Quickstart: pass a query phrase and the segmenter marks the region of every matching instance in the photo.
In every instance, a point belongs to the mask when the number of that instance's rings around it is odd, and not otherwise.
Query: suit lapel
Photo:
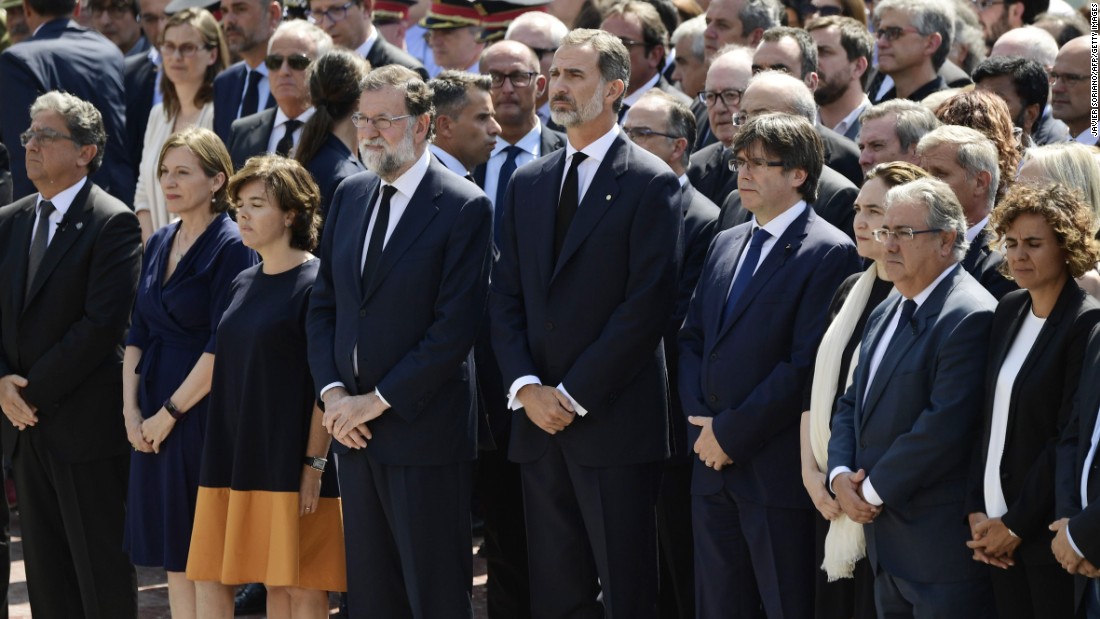
[[[730,248],[737,248],[737,252],[721,252],[714,270],[714,284],[711,289],[716,291],[714,299],[710,301],[710,310],[706,327],[707,333],[715,333],[714,343],[718,341],[724,332],[721,322],[725,306],[736,269],[736,265],[749,243],[751,226],[742,226],[731,231]]]
[[[364,300],[369,299],[397,262],[420,235],[439,210],[435,203],[443,192],[439,176],[445,168],[442,163],[432,161],[426,175],[422,180],[393,231],[381,254],[377,272],[364,296]]]
[[[558,273],[585,240],[615,201],[619,193],[619,183],[618,178],[628,170],[627,158],[629,146],[621,134],[615,139],[592,179],[566,234],[560,254],[554,268],[554,277]]]
[[[25,309],[58,265],[60,261],[82,233],[92,213],[92,206],[96,198],[98,190],[88,178],[84,186],[77,195],[69,209],[57,228],[47,248],[23,305]]]
[[[378,198],[378,194],[381,183],[381,179],[373,175],[370,183],[364,188],[364,192],[356,199],[348,200],[347,204],[353,206],[361,203],[363,208],[357,209],[358,221],[353,223],[358,232],[351,241],[357,245],[353,248],[356,260],[351,270],[359,298],[366,300],[362,284],[362,275],[361,270],[364,259],[364,252],[366,247],[368,226]]]
[[[11,298],[18,300],[15,307],[22,309],[25,305],[26,279],[31,238],[34,225],[35,209],[37,200],[32,198],[27,206],[21,210],[13,226],[13,238],[18,240],[16,268],[9,281],[12,287]]]
[[[562,149],[538,161],[542,164],[541,172],[536,178],[530,194],[528,203],[522,205],[523,200],[518,200],[513,206],[516,233],[519,247],[533,247],[540,276],[540,281],[545,285],[549,284],[554,266],[553,255],[553,233],[560,186],[565,170],[565,151]]]

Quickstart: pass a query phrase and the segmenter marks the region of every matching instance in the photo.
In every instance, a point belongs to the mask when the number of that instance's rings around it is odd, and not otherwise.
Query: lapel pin
[[[77,230],[81,230],[83,226],[83,222],[77,222],[75,225],[75,226]]]
[[[605,199],[608,201],[610,201],[612,198],[613,197],[609,194],[608,194]]]

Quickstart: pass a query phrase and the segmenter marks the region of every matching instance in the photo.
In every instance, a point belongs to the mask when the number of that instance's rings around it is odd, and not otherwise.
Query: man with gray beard
[[[470,504],[472,464],[476,454],[476,386],[472,348],[485,307],[490,260],[492,217],[490,202],[478,187],[449,172],[427,152],[433,125],[432,91],[414,71],[395,64],[374,70],[362,81],[362,94],[352,121],[358,129],[360,155],[369,171],[346,178],[333,197],[320,250],[321,264],[312,295],[307,321],[310,367],[325,409],[324,424],[336,440],[345,527],[349,617],[439,618],[472,617],[471,595],[472,575]]]

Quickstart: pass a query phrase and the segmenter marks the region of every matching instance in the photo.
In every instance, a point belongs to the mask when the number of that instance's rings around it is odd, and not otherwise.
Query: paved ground
[[[166,579],[163,571],[149,568],[138,568],[138,585],[139,619],[170,619]],[[18,513],[14,512],[12,516],[12,553],[11,582],[9,590],[9,607],[10,619],[28,619],[32,617],[28,601],[25,575],[24,571]],[[474,553],[474,606],[476,619],[486,618],[485,603],[485,587],[486,581],[484,561],[475,556],[480,540],[475,538]],[[337,614],[337,597],[333,594],[330,598],[332,605],[331,615]],[[263,618],[264,614],[246,616],[252,618]]]

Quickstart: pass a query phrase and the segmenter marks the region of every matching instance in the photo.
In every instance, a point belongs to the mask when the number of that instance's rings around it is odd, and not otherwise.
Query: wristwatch
[[[323,472],[328,461],[324,458],[307,456],[303,460],[303,464],[307,465],[321,472]]]

